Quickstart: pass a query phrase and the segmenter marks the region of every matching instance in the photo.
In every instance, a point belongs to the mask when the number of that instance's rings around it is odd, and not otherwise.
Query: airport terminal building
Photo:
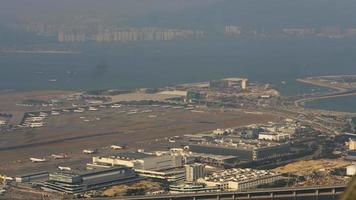
[[[64,193],[71,194],[76,194],[84,192],[114,185],[126,183],[138,180],[140,179],[134,171],[130,168],[123,166],[116,166],[118,167],[98,168],[92,170],[88,170],[75,172],[67,171],[69,172],[57,172],[49,174],[49,180],[39,184],[42,189],[46,191],[51,191]]]

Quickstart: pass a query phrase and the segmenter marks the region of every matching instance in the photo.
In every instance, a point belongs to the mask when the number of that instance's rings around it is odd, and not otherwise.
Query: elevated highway
[[[295,106],[298,107],[304,107],[305,103],[316,100],[323,99],[335,98],[339,97],[350,96],[356,96],[356,89],[351,90],[343,91],[332,93],[322,94],[314,96],[305,97],[301,97],[301,98],[294,101]],[[333,115],[339,115],[337,114],[343,115],[354,114],[356,113],[351,113],[341,112],[331,111],[335,114]]]
[[[104,198],[94,198],[94,200],[159,200],[219,200],[254,200],[261,199],[265,200],[292,199],[301,199],[309,197],[317,199],[320,197],[329,197],[331,199],[335,199],[345,191],[347,186],[345,185],[339,185],[337,186],[330,186],[312,187],[290,188],[277,188],[259,189],[239,191],[229,192],[221,192],[199,193],[188,193],[167,195],[145,196],[124,197]]]

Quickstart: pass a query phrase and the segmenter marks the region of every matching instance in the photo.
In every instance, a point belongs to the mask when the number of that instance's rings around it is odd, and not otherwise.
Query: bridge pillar
[[[270,199],[273,200],[274,198],[274,193],[272,191],[270,194]]]
[[[319,189],[316,189],[315,195],[316,193],[316,198],[319,199]]]
[[[332,196],[333,200],[337,199],[336,198],[336,189],[334,187],[332,190]]]
[[[293,195],[294,199],[297,199],[297,192],[295,191],[293,191]]]
[[[232,196],[232,200],[236,200],[236,195],[234,193]]]
[[[220,195],[217,195],[216,200],[220,200]]]

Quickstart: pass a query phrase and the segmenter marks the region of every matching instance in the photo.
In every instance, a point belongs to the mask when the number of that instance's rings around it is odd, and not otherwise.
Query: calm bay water
[[[356,46],[352,44],[356,41],[331,39],[269,39],[247,40],[213,39],[203,39],[205,40],[165,42],[147,42],[120,44],[80,44],[72,45],[54,44],[42,45],[44,49],[54,45],[56,49],[70,49],[83,52],[79,54],[37,54],[15,53],[0,53],[0,90],[8,89],[21,90],[33,90],[54,89],[77,90],[107,89],[111,88],[128,89],[147,87],[160,87],[180,83],[202,81],[227,77],[246,77],[253,81],[271,83],[276,86],[286,95],[302,94],[325,89],[295,82],[296,78],[308,76],[338,74],[356,74]]]
[[[339,111],[348,112],[355,112],[356,114],[356,96],[349,96],[345,97],[341,97],[326,99],[317,100],[306,103],[306,106],[312,108],[319,108],[327,110]]]

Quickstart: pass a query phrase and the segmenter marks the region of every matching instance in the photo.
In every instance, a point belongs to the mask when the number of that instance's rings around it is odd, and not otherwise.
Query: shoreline
[[[309,77],[305,78],[301,78],[295,79],[299,82],[311,85],[327,88],[336,90],[336,92],[331,92],[323,93],[322,96],[309,97],[300,99],[294,101],[295,106],[302,108],[306,108],[316,110],[330,111],[347,113],[352,114],[356,113],[354,112],[349,112],[341,111],[336,109],[334,110],[326,109],[316,106],[318,107],[308,107],[307,108],[306,103],[320,100],[331,99],[346,97],[352,96],[356,96],[356,92],[354,88],[354,90],[330,85],[331,84],[321,83],[320,82],[313,80],[306,80],[309,78],[317,78],[315,77]],[[322,76],[325,77],[342,77],[340,76]],[[341,76],[345,76],[347,75],[343,75]]]
[[[330,86],[332,85],[325,84],[312,80],[308,80],[301,78],[296,79],[298,82],[307,84],[311,85],[318,86],[330,89],[333,89],[341,91],[346,91],[347,89],[335,86]]]
[[[81,51],[63,50],[1,50],[0,53],[9,53],[26,54],[71,54],[79,54],[83,53]]]

